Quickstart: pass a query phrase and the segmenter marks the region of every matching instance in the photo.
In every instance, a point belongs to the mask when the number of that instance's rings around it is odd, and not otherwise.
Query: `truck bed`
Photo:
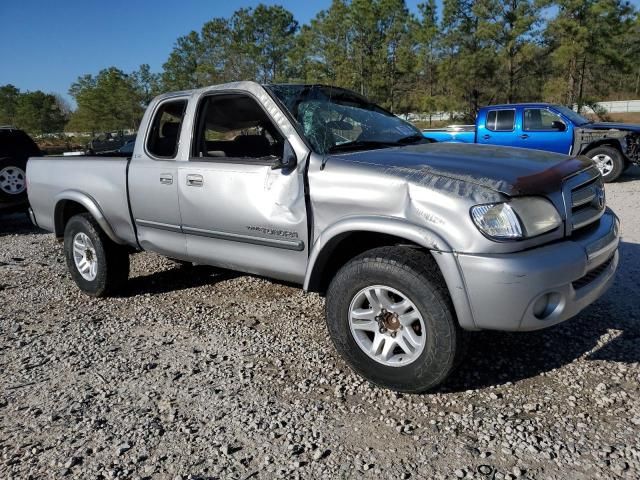
[[[60,198],[74,198],[80,200],[87,195],[81,192],[91,192],[91,198],[108,221],[110,226],[117,237],[128,244],[136,245],[135,231],[132,224],[127,195],[127,172],[129,159],[120,157],[88,156],[60,156],[58,157],[31,157],[27,165],[27,175],[28,189],[32,192],[29,196],[31,209],[39,226],[47,230],[56,231],[55,224],[56,213],[54,209]]]

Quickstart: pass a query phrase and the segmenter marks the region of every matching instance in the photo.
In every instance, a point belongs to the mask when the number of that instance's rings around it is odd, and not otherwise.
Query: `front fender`
[[[90,196],[82,192],[75,190],[66,190],[54,196],[54,203],[55,207],[54,214],[54,218],[55,232],[56,236],[61,237],[64,231],[63,215],[65,202],[69,201],[77,203],[83,206],[93,217],[109,238],[117,244],[124,245],[125,243],[117,237],[111,226],[95,200]]]
[[[451,252],[451,247],[445,239],[427,228],[397,218],[378,216],[358,216],[344,218],[323,230],[314,244],[310,255],[304,282],[304,289],[308,290],[314,279],[314,275],[319,274],[334,247],[347,234],[355,232],[368,232],[391,235],[401,238],[433,251]]]
[[[428,249],[433,256],[444,279],[450,294],[461,327],[468,330],[477,330],[473,317],[462,275],[459,269],[455,254],[447,241],[440,235],[427,228],[393,217],[360,216],[345,218],[326,228],[319,236],[312,248],[304,282],[304,289],[308,292],[316,283],[322,274],[323,268],[335,247],[346,234],[357,232],[367,232],[392,235],[396,237],[402,238]]]

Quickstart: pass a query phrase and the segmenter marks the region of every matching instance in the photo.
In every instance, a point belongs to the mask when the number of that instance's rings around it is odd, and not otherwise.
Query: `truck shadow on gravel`
[[[536,332],[521,333],[485,332],[474,333],[471,338],[468,352],[461,366],[437,391],[441,393],[451,393],[502,385],[508,382],[515,382],[535,377],[566,365],[578,359],[590,361],[608,361],[628,364],[640,362],[640,304],[638,300],[640,280],[640,244],[623,242],[620,246],[621,257],[616,282],[604,296],[573,319],[560,325]]]
[[[632,166],[621,175],[614,183],[626,183],[634,181],[640,180],[640,166]]]
[[[177,266],[170,269],[142,276],[130,278],[125,289],[120,296],[125,298],[148,294],[160,294],[178,291],[191,288],[195,288],[237,278],[240,274],[235,272],[207,266]]]
[[[46,234],[46,232],[33,226],[25,213],[0,213],[0,237],[10,235],[21,235]]]

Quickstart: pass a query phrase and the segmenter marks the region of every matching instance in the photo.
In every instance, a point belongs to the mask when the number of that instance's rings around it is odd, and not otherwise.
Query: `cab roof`
[[[499,108],[504,108],[527,107],[550,107],[555,106],[555,104],[543,102],[532,102],[530,103],[522,103],[502,104],[492,105],[481,107],[482,109]]]

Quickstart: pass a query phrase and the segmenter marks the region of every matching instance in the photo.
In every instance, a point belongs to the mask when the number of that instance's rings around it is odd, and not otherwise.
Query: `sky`
[[[148,63],[154,71],[160,71],[178,37],[194,30],[199,31],[204,23],[214,17],[229,17],[238,8],[255,6],[260,3],[281,5],[291,11],[299,23],[308,23],[320,10],[328,8],[332,0],[231,1],[208,0],[20,0],[0,0],[0,29],[2,36],[0,43],[0,86],[9,83],[23,91],[36,90],[61,94],[68,99],[68,88],[79,76],[88,73],[94,74],[103,68],[114,66],[126,72],[135,71],[141,64]],[[408,0],[407,4],[415,11],[418,0]]]
[[[105,67],[114,66],[126,72],[136,70],[141,64],[148,63],[154,71],[160,71],[177,38],[194,30],[199,31],[204,23],[214,17],[228,17],[238,8],[255,6],[260,3],[282,5],[293,13],[300,24],[307,23],[321,10],[329,7],[331,0],[248,0],[238,1],[226,0],[0,0],[0,30],[2,37],[0,44],[0,86],[9,83],[23,91],[36,90],[61,94],[69,100],[68,89],[79,76],[87,73],[94,74]],[[420,0],[407,0],[407,4],[414,12]],[[640,4],[640,0],[631,0],[634,5]]]

